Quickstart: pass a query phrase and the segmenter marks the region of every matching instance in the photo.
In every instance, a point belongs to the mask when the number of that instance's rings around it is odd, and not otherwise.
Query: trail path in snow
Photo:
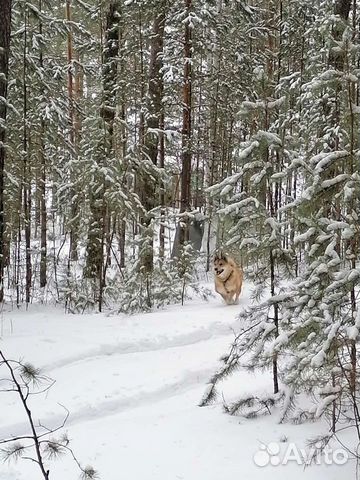
[[[295,479],[304,478],[302,466],[292,464],[275,468],[270,465],[264,470],[254,464],[253,456],[263,442],[277,441],[285,434],[301,446],[311,433],[318,432],[319,426],[309,425],[302,426],[278,425],[273,417],[249,421],[224,415],[219,405],[203,408],[197,406],[204,391],[206,382],[218,365],[218,358],[227,351],[238,325],[236,314],[249,303],[249,290],[245,289],[239,305],[227,307],[216,296],[207,303],[195,301],[183,306],[174,306],[161,311],[134,316],[78,315],[66,315],[58,309],[32,306],[28,312],[15,311],[3,312],[1,319],[1,348],[12,358],[22,358],[33,363],[56,382],[47,394],[34,397],[31,404],[33,415],[44,425],[55,428],[64,418],[63,404],[71,413],[66,428],[72,440],[72,446],[81,460],[95,465],[104,480],[177,480],[207,480],[260,479],[274,475],[279,480],[293,474]],[[0,398],[0,438],[27,433],[26,419],[13,394],[2,394]],[[271,376],[266,374],[254,376],[239,371],[224,391],[224,396],[260,390],[271,391]],[[34,464],[23,461],[15,465],[0,466],[0,480],[39,480]],[[51,480],[78,479],[76,468],[68,458],[62,458],[55,462],[50,462]],[[318,466],[306,470],[306,479],[339,479],[339,473],[349,472],[348,467],[326,468]]]

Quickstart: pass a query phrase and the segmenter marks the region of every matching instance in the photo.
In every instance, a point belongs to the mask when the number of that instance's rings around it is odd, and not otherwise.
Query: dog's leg
[[[226,301],[227,305],[233,305],[235,303],[233,297],[234,293],[232,292],[227,292],[227,297]]]
[[[241,284],[236,292],[235,301],[234,299],[234,304],[238,304],[239,297],[242,289],[242,285]]]
[[[229,305],[229,299],[230,301],[229,294],[226,290],[222,290],[224,291],[219,292],[223,299],[226,304]]]
[[[215,289],[217,293],[219,293],[225,302],[226,304],[227,302],[227,297],[228,295],[226,290],[217,286],[216,287]]]

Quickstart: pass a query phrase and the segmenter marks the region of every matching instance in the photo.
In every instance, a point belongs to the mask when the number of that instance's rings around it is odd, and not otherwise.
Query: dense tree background
[[[226,407],[231,414],[247,410],[249,416],[285,398],[284,420],[298,392],[317,390],[324,400],[316,411],[298,413],[298,418],[314,418],[329,410],[333,433],[337,422],[353,422],[359,430],[358,387],[360,191],[359,152],[360,3],[356,0],[170,0],[33,0],[1,0],[0,33],[0,300],[19,306],[36,301],[64,303],[69,312],[113,307],[126,312],[148,309],[183,300],[189,292],[206,295],[197,279],[205,279],[215,247],[229,251],[243,266],[247,281],[254,282],[253,303],[241,315],[243,326],[204,398],[203,404],[215,397],[217,383],[239,366],[246,352],[248,369],[267,368],[272,372],[274,394],[259,409],[251,397]]]
[[[0,175],[1,274],[5,299],[18,305],[36,300],[65,302],[69,310],[117,304],[123,310],[146,309],[183,297],[184,283],[191,283],[192,268],[209,270],[214,246],[225,248],[240,259],[249,277],[276,295],[281,278],[307,276],[315,258],[323,257],[330,244],[339,260],[338,268],[356,268],[358,253],[358,209],[359,21],[357,1],[301,1],[175,0],[33,1],[2,2],[7,19],[12,6],[11,45],[7,40],[10,23],[2,22],[1,39],[4,53],[1,58],[1,122]],[[356,293],[349,290],[354,312],[356,308]],[[201,236],[203,257],[196,254],[200,241]]]

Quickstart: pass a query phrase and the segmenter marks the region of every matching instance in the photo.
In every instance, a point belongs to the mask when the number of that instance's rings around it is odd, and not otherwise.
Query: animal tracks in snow
[[[125,396],[119,393],[107,396],[110,398],[91,404],[85,404],[75,410],[71,410],[66,425],[68,427],[77,424],[121,413],[127,410],[141,407],[150,404],[156,403],[171,397],[184,393],[197,385],[203,385],[208,379],[213,372],[213,368],[208,367],[201,369],[187,372],[177,380],[173,382],[166,383],[153,390],[141,390],[137,394],[130,396]],[[0,428],[0,438],[27,434],[28,427],[27,423],[18,423]],[[41,425],[45,425],[47,429],[55,428],[63,422],[65,415],[65,413],[48,414],[40,419]]]
[[[190,345],[221,336],[231,335],[233,330],[239,323],[235,320],[235,322],[222,324],[221,322],[214,322],[208,327],[172,337],[161,336],[154,339],[143,339],[137,342],[122,341],[112,344],[106,344],[82,353],[64,358],[41,366],[41,369],[47,374],[53,370],[81,362],[93,361],[96,358],[117,355],[123,355],[135,353],[149,352]]]
[[[35,320],[35,330],[27,329],[31,318],[24,326],[24,330],[18,333],[20,325],[15,324],[15,334],[8,337],[9,345],[19,340],[25,358],[33,361],[47,375],[57,381],[46,395],[33,397],[32,410],[40,422],[48,428],[53,428],[62,423],[65,413],[58,403],[66,406],[70,413],[67,426],[75,425],[153,404],[180,395],[198,386],[203,386],[215,370],[219,356],[223,354],[232,339],[232,331],[237,329],[236,315],[240,307],[226,307],[219,304],[192,306],[125,318],[98,316],[53,318],[43,314]],[[14,412],[11,398],[3,408],[10,414],[5,416],[0,428],[0,438],[24,434],[28,429],[27,423],[20,419],[20,411]]]

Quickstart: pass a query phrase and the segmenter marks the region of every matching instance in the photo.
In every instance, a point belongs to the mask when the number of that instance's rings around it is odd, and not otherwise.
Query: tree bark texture
[[[0,100],[0,302],[3,301],[4,291],[3,287],[4,275],[5,229],[4,204],[4,187],[5,165],[5,156],[6,152],[5,148],[6,126],[7,104],[6,106],[7,92],[9,62],[10,44],[11,20],[12,0],[0,0],[1,9],[0,34],[0,98],[5,100]]]

